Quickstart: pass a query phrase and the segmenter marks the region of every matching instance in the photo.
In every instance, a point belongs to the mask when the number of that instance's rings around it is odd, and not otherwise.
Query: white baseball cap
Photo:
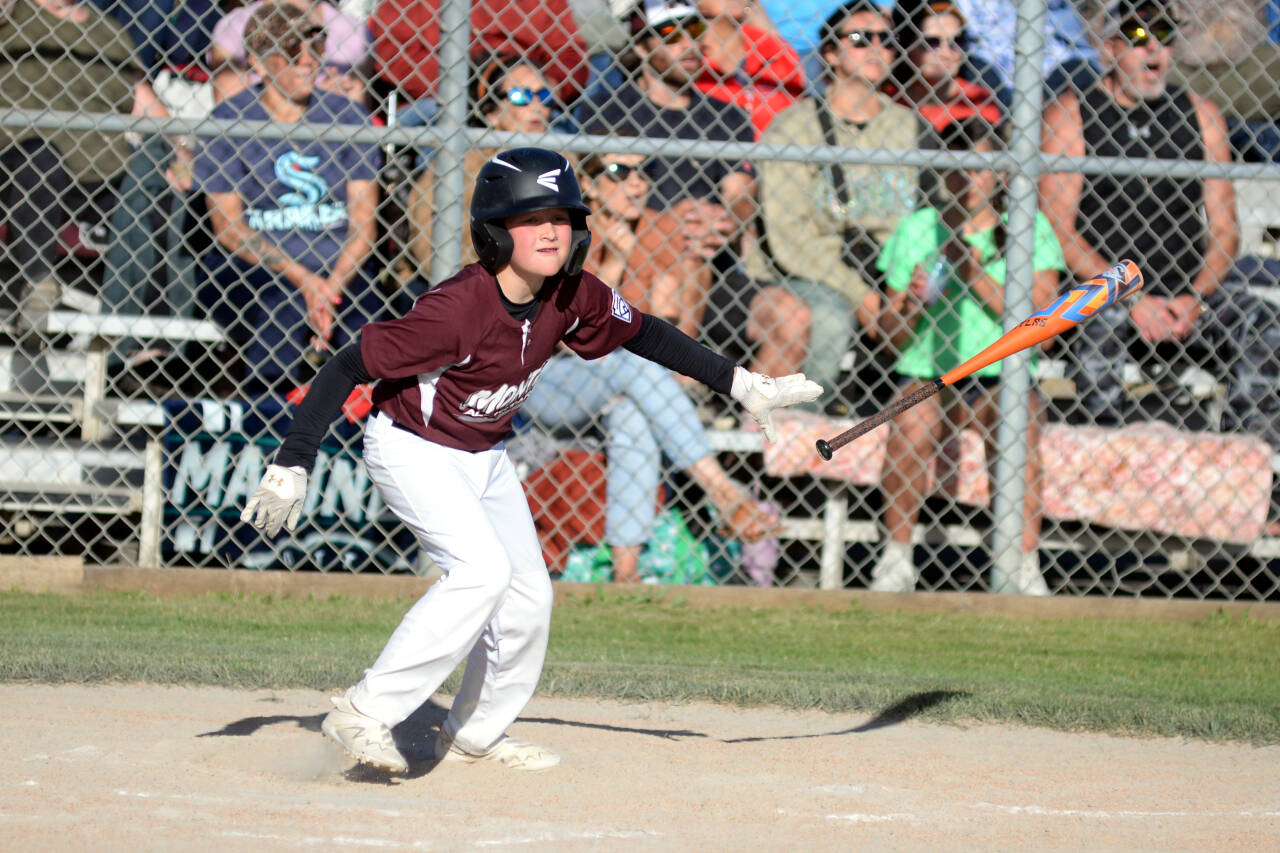
[[[658,26],[669,21],[699,16],[699,11],[695,5],[684,0],[610,0],[615,14],[624,21],[631,20],[633,33],[644,29]]]

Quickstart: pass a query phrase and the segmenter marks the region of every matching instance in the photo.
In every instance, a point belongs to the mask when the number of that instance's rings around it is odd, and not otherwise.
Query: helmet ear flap
[[[585,214],[578,211],[572,211],[570,215],[572,229],[571,234],[571,250],[563,269],[565,274],[571,276],[576,275],[581,272],[587,258],[592,238],[591,232],[588,228]]]
[[[510,234],[503,225],[490,222],[485,222],[472,225],[472,240],[480,263],[491,272],[495,273],[510,260],[514,246]]]
[[[576,230],[572,233],[573,245],[564,267],[564,273],[569,276],[576,275],[581,272],[586,261],[592,239],[589,231],[584,230],[580,232]]]

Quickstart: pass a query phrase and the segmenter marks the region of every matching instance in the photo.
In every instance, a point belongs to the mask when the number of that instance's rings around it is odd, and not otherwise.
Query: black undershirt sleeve
[[[372,381],[362,358],[359,339],[334,355],[317,374],[301,404],[297,407],[290,427],[275,457],[275,464],[285,467],[299,466],[309,473],[313,467],[320,444],[353,389],[358,385]]]
[[[639,332],[624,345],[625,349],[641,357],[701,382],[717,392],[728,394],[732,386],[734,362],[697,342],[668,322],[649,314],[641,314],[642,320]]]

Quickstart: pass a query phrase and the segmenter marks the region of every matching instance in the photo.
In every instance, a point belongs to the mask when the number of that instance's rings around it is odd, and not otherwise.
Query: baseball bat
[[[1080,284],[1048,305],[1035,312],[981,352],[936,379],[901,397],[884,409],[829,440],[817,440],[816,450],[824,460],[830,460],[835,451],[905,411],[937,394],[943,387],[951,385],[993,363],[1064,332],[1109,306],[1126,298],[1143,286],[1143,274],[1131,260],[1124,260],[1094,278]]]

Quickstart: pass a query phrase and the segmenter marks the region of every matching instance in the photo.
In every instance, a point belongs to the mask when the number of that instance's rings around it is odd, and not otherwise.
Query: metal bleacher
[[[221,330],[212,322],[171,317],[131,316],[98,313],[94,312],[52,311],[37,331],[50,338],[70,339],[70,345],[40,351],[41,389],[36,394],[22,388],[22,374],[31,360],[15,346],[0,347],[0,418],[8,425],[0,446],[0,511],[11,515],[14,536],[30,535],[54,519],[63,522],[86,516],[127,521],[134,530],[137,560],[142,567],[160,565],[160,526],[164,500],[160,443],[153,434],[140,443],[120,441],[119,430],[140,426],[160,427],[164,419],[156,403],[107,397],[107,359],[113,342],[123,337],[215,343],[223,339]],[[49,430],[68,434],[49,437]],[[13,330],[0,330],[11,338]]]

